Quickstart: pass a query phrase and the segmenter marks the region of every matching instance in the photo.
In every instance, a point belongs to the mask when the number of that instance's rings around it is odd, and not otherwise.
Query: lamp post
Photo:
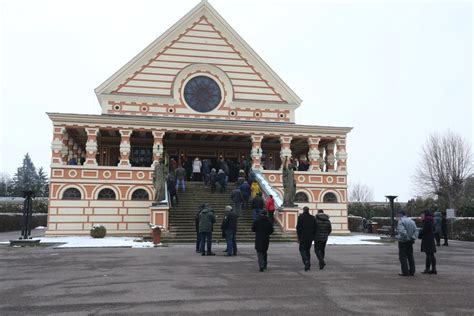
[[[34,196],[34,192],[30,190],[23,191],[25,200],[24,199],[23,214],[23,223],[21,235],[20,239],[21,239],[25,240],[30,239],[31,232],[32,210],[32,199]]]
[[[389,195],[384,196],[389,200],[391,211],[390,222],[391,220],[391,237],[393,238],[395,235],[395,224],[394,219],[395,215],[394,204],[394,200],[399,196]]]

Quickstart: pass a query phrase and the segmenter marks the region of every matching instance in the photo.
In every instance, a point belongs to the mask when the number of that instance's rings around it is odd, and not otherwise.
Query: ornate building
[[[331,216],[334,232],[347,234],[347,198],[346,137],[352,128],[302,125],[295,124],[295,111],[302,101],[267,65],[207,2],[203,1],[95,90],[102,110],[102,115],[48,113],[53,125],[52,157],[48,229],[48,235],[87,234],[93,224],[105,224],[109,234],[143,234],[149,231],[149,222],[168,226],[169,205],[154,206],[153,166],[162,156],[171,157],[180,163],[198,156],[214,162],[221,157],[237,164],[244,159],[249,159],[254,170],[262,176],[260,182],[282,196],[282,182],[281,161],[286,157],[292,156],[308,166],[295,173],[298,207],[309,206],[311,210],[323,209]],[[277,217],[283,228],[288,231],[295,230],[298,209],[281,209]]]

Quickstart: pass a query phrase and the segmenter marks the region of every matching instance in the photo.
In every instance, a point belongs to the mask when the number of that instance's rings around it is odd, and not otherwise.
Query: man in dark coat
[[[202,210],[205,206],[203,203],[202,205],[200,205],[197,212],[195,216],[195,227],[197,236],[196,241],[196,253],[200,253],[201,235],[199,229],[199,222],[200,218],[199,217]]]
[[[415,222],[411,219],[407,217],[405,211],[399,210],[397,219],[398,219],[397,233],[396,237],[398,241],[399,254],[399,258],[401,265],[401,272],[400,276],[414,276],[415,272],[415,262],[413,254],[413,244],[416,239],[417,232],[417,228]]]
[[[311,257],[310,252],[314,236],[316,232],[316,221],[315,217],[310,214],[308,207],[303,207],[303,213],[298,217],[297,226],[297,233],[299,245],[299,249],[304,266],[305,271],[309,271],[311,264]]]
[[[240,190],[242,194],[243,200],[243,207],[246,211],[248,209],[249,205],[249,201],[251,194],[251,189],[249,183],[244,180],[242,184],[239,187]],[[243,179],[245,179],[244,177]]]
[[[213,256],[216,254],[212,252],[212,239],[213,225],[216,220],[214,213],[214,211],[210,209],[209,205],[205,204],[204,207],[200,213],[199,218],[199,231],[201,236],[200,251],[203,256],[206,256],[205,247],[206,242],[207,240],[207,256]]]
[[[232,192],[231,195],[231,199],[233,203],[233,209],[237,216],[241,216],[242,211],[242,207],[243,197],[242,193],[239,188],[235,188]]]
[[[222,230],[225,235],[226,240],[227,244],[227,256],[237,255],[237,251],[236,236],[237,229],[238,219],[231,206],[226,206],[225,210],[226,210],[221,227]]]
[[[421,216],[422,222],[422,229],[420,230],[418,238],[422,240],[421,245],[421,252],[425,252],[426,256],[426,265],[425,270],[421,273],[426,274],[437,274],[436,265],[436,259],[434,253],[436,253],[436,248],[434,232],[434,222],[433,217],[429,211],[425,211]]]
[[[267,267],[267,253],[269,246],[270,236],[273,232],[273,226],[268,217],[266,212],[264,211],[260,213],[259,218],[253,223],[252,227],[252,231],[255,232],[255,248],[257,252],[259,268],[262,273]]]
[[[331,223],[328,215],[324,214],[323,210],[318,210],[316,217],[315,215],[316,221],[316,232],[314,236],[314,247],[315,253],[318,259],[320,269],[322,270],[326,264],[324,259],[325,257],[325,249],[328,237],[332,231]]]
[[[446,212],[443,212],[442,215],[442,223],[441,221],[442,232],[444,240],[443,246],[448,246],[448,224],[447,226],[448,221],[446,216]]]
[[[263,211],[265,203],[260,192],[259,193],[258,192],[253,200],[252,198],[251,208],[252,206],[253,218],[253,219],[255,222],[261,212]]]

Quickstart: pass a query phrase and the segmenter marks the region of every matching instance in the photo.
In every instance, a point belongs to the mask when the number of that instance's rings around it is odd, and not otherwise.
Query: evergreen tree
[[[4,173],[0,173],[0,197],[4,197],[11,196],[10,191],[11,191],[12,181],[9,175]]]
[[[38,174],[34,165],[28,153],[24,157],[22,166],[18,168],[14,176],[12,186],[12,190],[13,196],[23,196],[23,191],[27,190],[31,190],[38,194],[38,185],[39,179]]]
[[[43,197],[48,197],[49,193],[49,181],[47,176],[42,167],[38,170],[38,191],[37,195]]]

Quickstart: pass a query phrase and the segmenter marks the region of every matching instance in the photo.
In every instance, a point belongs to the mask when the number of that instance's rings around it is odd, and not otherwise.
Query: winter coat
[[[419,233],[419,237],[418,238],[422,240],[421,245],[421,252],[430,253],[435,253],[436,251],[436,247],[434,233],[434,228],[433,219],[431,216],[427,216],[423,222],[422,224],[422,228]]]
[[[237,188],[233,190],[231,194],[231,200],[235,203],[242,203],[243,201],[243,199],[242,192]]]
[[[212,232],[213,230],[213,225],[216,221],[215,216],[213,211],[207,208],[204,208],[201,212],[199,216],[199,231],[200,233],[205,232]]]
[[[442,217],[440,212],[439,211],[434,213],[434,233],[437,234],[442,234]]]
[[[186,178],[186,170],[181,166],[179,167],[175,170],[175,178],[178,180],[182,180]]]
[[[198,234],[199,232],[199,228],[200,214],[202,210],[201,207],[196,214],[195,217],[195,229]]]
[[[251,205],[252,209],[258,209],[263,210],[264,208],[264,201],[262,197],[261,196],[257,196],[252,200]]]
[[[448,221],[446,217],[447,216],[442,215],[442,218],[441,225],[443,233],[446,232],[447,232],[447,225]]]
[[[226,175],[224,171],[220,170],[217,176],[218,181],[221,186],[225,185],[225,183]]]
[[[323,213],[322,214],[318,214],[315,216],[316,222],[316,232],[314,236],[314,240],[317,241],[327,241],[328,237],[332,231],[332,228],[331,223],[329,219],[329,216]]]
[[[252,227],[252,231],[255,232],[255,249],[259,252],[266,252],[269,247],[270,236],[273,232],[273,224],[269,220],[269,218],[265,215],[261,214],[253,224]]]
[[[251,186],[251,193],[253,199],[257,194],[261,192],[259,184],[257,182],[253,182]]]
[[[266,203],[266,210],[269,212],[274,212],[275,210],[275,202],[273,198],[267,198]]]
[[[237,215],[232,211],[227,211],[224,216],[221,228],[223,232],[237,232],[237,228],[238,220]]]
[[[193,173],[200,173],[201,171],[202,164],[200,160],[194,160],[193,163],[192,167],[193,171]]]
[[[211,184],[211,185],[215,185],[215,184],[217,181],[217,173],[215,172],[210,171],[212,172],[209,175],[209,180]]]
[[[298,216],[297,227],[296,226],[298,239],[300,241],[312,241],[316,232],[316,220],[314,216],[313,216],[308,212],[304,212]]]
[[[206,159],[202,161],[202,173],[205,174],[205,175],[210,173],[211,172],[210,168],[210,164],[208,160]]]
[[[415,222],[411,219],[405,216],[402,216],[398,222],[397,230],[397,234],[396,237],[399,242],[407,242],[416,240],[417,234],[417,228]]]
[[[251,194],[251,190],[250,186],[247,182],[243,182],[240,186],[239,188],[241,191],[243,196],[249,198]]]
[[[171,179],[168,179],[167,182],[167,188],[169,193],[171,197],[175,196],[177,194],[175,185],[175,181]]]

